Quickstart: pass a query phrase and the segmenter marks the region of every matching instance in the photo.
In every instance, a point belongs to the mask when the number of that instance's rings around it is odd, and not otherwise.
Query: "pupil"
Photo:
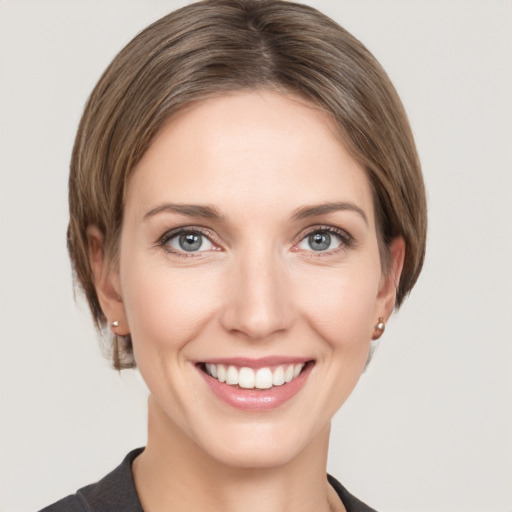
[[[189,252],[198,250],[202,244],[202,239],[200,235],[193,233],[189,233],[187,234],[183,234],[179,237],[179,241],[180,247],[184,250]]]
[[[327,233],[316,233],[309,236],[309,242],[312,249],[316,251],[321,251],[327,249],[330,245],[331,240],[331,236]]]

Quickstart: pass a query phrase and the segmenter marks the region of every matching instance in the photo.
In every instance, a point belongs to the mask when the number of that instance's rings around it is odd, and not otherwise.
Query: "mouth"
[[[315,360],[289,360],[285,361],[265,360],[256,361],[238,359],[234,360],[199,362],[196,366],[212,392],[223,401],[235,408],[250,411],[262,411],[278,407],[286,402],[296,395],[303,386],[315,363]]]
[[[291,382],[300,376],[303,371],[309,366],[313,364],[312,360],[303,362],[264,366],[257,368],[246,366],[239,366],[232,364],[198,363],[198,368],[211,377],[222,383],[242,389],[252,389],[265,390],[284,385]]]

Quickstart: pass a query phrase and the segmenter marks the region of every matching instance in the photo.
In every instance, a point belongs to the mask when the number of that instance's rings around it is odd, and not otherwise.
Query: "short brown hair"
[[[97,325],[102,327],[106,320],[99,303],[89,260],[86,228],[95,224],[103,233],[105,258],[114,263],[123,217],[123,204],[128,178],[160,129],[170,116],[186,105],[228,91],[265,88],[301,96],[330,115],[339,129],[343,141],[356,160],[365,168],[373,190],[381,257],[386,268],[386,248],[393,238],[403,235],[406,245],[404,268],[397,288],[396,305],[400,305],[417,280],[424,260],[427,218],[424,186],[414,141],[403,106],[386,73],[367,49],[355,38],[332,20],[309,6],[274,0],[205,0],[177,10],[157,21],[141,32],[117,55],[99,80],[86,105],[78,130],[72,154],[69,183],[70,219],[67,240],[76,280],[83,289]],[[121,340],[115,337],[113,349],[115,368],[134,366],[131,340],[128,336]]]

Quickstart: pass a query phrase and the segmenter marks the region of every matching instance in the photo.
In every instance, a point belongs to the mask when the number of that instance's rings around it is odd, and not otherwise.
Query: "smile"
[[[258,369],[254,369],[246,366],[242,367],[231,365],[205,363],[204,368],[207,374],[221,382],[233,386],[238,386],[244,389],[269,389],[275,386],[280,386],[290,382],[299,376],[306,363],[280,365],[274,368],[268,367],[263,367]]]
[[[261,412],[279,407],[295,396],[303,387],[315,363],[313,360],[276,360],[272,358],[268,360],[253,361],[240,359],[197,363],[196,366],[211,391],[224,402],[233,407],[248,411],[257,411]]]

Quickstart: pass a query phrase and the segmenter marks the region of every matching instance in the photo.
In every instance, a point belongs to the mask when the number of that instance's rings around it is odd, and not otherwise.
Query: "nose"
[[[281,258],[268,249],[259,251],[249,250],[239,255],[229,270],[229,275],[226,281],[227,285],[223,307],[221,313],[221,323],[228,332],[240,334],[251,340],[260,340],[269,338],[278,333],[282,333],[290,329],[295,317],[295,309],[293,304],[291,284],[286,267]]]

